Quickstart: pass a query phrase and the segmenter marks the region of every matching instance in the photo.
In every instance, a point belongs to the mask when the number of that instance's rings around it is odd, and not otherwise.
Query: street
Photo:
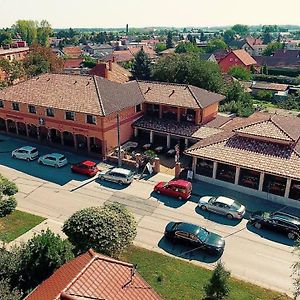
[[[226,243],[224,254],[221,258],[233,275],[256,284],[290,294],[292,290],[291,267],[295,259],[292,253],[291,241],[280,235],[263,230],[259,231],[248,225],[246,218],[239,222],[197,210],[197,196],[192,196],[191,200],[186,202],[152,193],[154,183],[161,180],[171,180],[170,175],[158,174],[147,180],[136,180],[128,187],[84,177],[70,172],[70,166],[58,169],[38,165],[36,161],[32,162],[13,160],[10,156],[9,149],[12,145],[4,149],[0,143],[1,150],[0,159],[0,173],[12,180],[18,185],[19,191],[17,195],[18,209],[26,211],[43,216],[55,221],[62,223],[77,210],[87,207],[100,205],[110,201],[117,201],[126,205],[134,214],[138,223],[138,234],[135,240],[136,245],[178,257],[211,268],[215,262],[215,258],[203,252],[191,251],[183,247],[171,245],[162,238],[165,226],[170,220],[191,222],[202,226],[225,237]],[[74,159],[81,158],[74,155]]]

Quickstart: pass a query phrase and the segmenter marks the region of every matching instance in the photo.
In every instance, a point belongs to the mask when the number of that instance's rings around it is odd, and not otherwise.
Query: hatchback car
[[[188,223],[182,222],[171,222],[166,225],[164,236],[168,239],[172,241],[176,241],[188,244],[198,250],[205,250],[213,254],[221,255],[223,253],[225,245],[225,241],[220,235],[210,232],[206,229],[200,226]]]
[[[209,196],[205,196],[205,197],[200,198],[198,205],[202,210],[206,210],[219,214],[224,215],[229,219],[242,219],[245,213],[245,206],[242,205],[236,201],[232,199],[225,197],[222,196],[218,197]]]
[[[12,150],[11,156],[12,154],[12,158],[23,159],[29,161],[31,161],[37,158],[39,154],[37,148],[30,146],[24,146],[22,147],[17,149],[13,151]]]
[[[104,171],[100,172],[98,176],[100,180],[105,180],[118,183],[122,185],[123,184],[130,184],[133,180],[133,175],[132,171],[126,169],[120,168],[113,168],[113,169],[106,171]]]
[[[58,167],[62,167],[68,164],[67,158],[63,155],[58,153],[50,153],[52,154],[47,154],[43,156],[42,156],[38,159],[38,163],[41,164],[51,166],[58,168]]]
[[[97,165],[95,162],[86,160],[87,161],[82,161],[78,163],[72,165],[71,168],[72,172],[81,174],[90,176],[91,177],[95,176],[98,173],[99,169],[98,170]]]
[[[187,200],[190,198],[192,189],[192,184],[188,181],[183,180],[179,179],[181,180],[173,180],[169,182],[160,182],[155,185],[154,190],[155,192],[164,194],[168,196],[174,197],[180,199]]]
[[[250,224],[253,224],[257,229],[266,228],[271,229],[271,230],[283,233],[287,235],[289,239],[295,239],[300,238],[300,218],[292,215],[281,212],[269,213],[271,212],[257,212],[252,214],[251,215],[249,220]]]

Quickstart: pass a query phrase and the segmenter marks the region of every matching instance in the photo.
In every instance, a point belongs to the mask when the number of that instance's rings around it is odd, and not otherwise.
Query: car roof
[[[92,161],[86,160],[85,161],[81,161],[80,164],[81,164],[91,167],[96,165],[96,163]]]
[[[131,173],[131,170],[120,168],[114,168],[110,171],[113,172],[121,174],[128,175]]]
[[[191,184],[190,182],[185,180],[180,179],[178,180],[172,180],[167,184],[174,185],[179,185],[185,187],[187,187],[191,185]]]
[[[65,155],[58,153],[49,153],[51,154],[47,154],[47,156],[52,156],[53,157],[60,158]]]
[[[294,216],[288,214],[277,212],[279,213],[274,213],[273,215],[273,219],[281,220],[286,221],[287,221],[295,225],[300,226],[300,219]]]
[[[222,196],[219,197],[218,198],[217,196],[216,201],[226,204],[230,206],[231,205],[235,202],[233,199]]]
[[[20,149],[30,151],[34,149],[36,149],[36,147],[30,146],[23,146],[18,149]]]
[[[203,228],[199,226],[194,224],[182,222],[180,222],[177,227],[177,231],[178,230],[194,234],[196,234],[194,235],[198,234],[199,230],[200,230]]]

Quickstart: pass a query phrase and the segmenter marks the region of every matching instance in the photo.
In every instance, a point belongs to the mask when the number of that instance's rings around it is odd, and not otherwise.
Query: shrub
[[[11,196],[17,193],[18,191],[18,189],[15,183],[0,175],[0,195],[2,192],[2,194],[7,196]]]
[[[3,217],[13,212],[15,209],[17,205],[17,202],[13,196],[8,197],[10,198],[4,199],[0,199],[0,217]]]
[[[80,210],[71,216],[64,224],[63,231],[68,237],[71,242],[76,248],[77,252],[84,252],[91,248],[106,255],[115,256],[121,253],[123,249],[127,247],[132,242],[136,235],[136,223],[134,217],[124,206],[115,202],[99,207],[93,207]]]

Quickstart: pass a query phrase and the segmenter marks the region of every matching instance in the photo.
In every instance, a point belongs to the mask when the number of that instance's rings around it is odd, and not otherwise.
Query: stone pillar
[[[6,119],[5,120],[5,129],[7,133],[8,131],[8,123]]]
[[[167,147],[169,150],[171,142],[171,138],[170,134],[167,134]]]
[[[87,148],[89,154],[91,151],[90,137],[87,137]]]
[[[181,166],[180,162],[177,162],[175,165],[175,178],[179,178],[179,177],[181,170]]]
[[[40,136],[39,127],[37,127],[37,138],[40,143],[41,137]]]
[[[150,130],[150,144],[154,143],[153,142],[154,134],[152,130]]]
[[[138,136],[138,128],[135,127],[134,130],[134,137],[137,138]]]
[[[196,173],[197,158],[195,157],[193,157],[192,162],[192,170],[194,173],[195,175]]]
[[[180,122],[181,114],[180,116],[181,112],[180,107],[177,107],[177,122]]]
[[[15,121],[16,133],[18,136],[19,134],[18,123],[16,122]]]
[[[25,124],[26,134],[27,138],[29,135],[28,126],[29,125]]]
[[[240,171],[240,167],[237,166],[236,169],[235,177],[235,181],[234,184],[238,185],[239,181]]]
[[[77,152],[78,148],[77,138],[75,134],[73,134],[74,147]]]
[[[156,172],[156,174],[160,172],[160,161],[159,157],[155,157],[154,159],[154,163],[153,168],[155,174]]]
[[[291,185],[291,180],[292,182],[291,178],[288,178],[287,181],[285,191],[284,197],[287,198],[289,197]]]
[[[188,147],[188,140],[189,139],[185,138],[185,149],[189,148]]]
[[[159,105],[159,118],[162,119],[162,113],[163,109],[162,105]]]
[[[64,143],[63,134],[64,133],[60,132],[61,141],[61,145],[65,146],[64,145]]]
[[[261,191],[263,190],[263,186],[265,174],[266,173],[262,172],[260,173],[259,186],[258,190]]]
[[[218,164],[218,162],[214,161],[213,164],[213,179],[216,179],[217,170]]]

